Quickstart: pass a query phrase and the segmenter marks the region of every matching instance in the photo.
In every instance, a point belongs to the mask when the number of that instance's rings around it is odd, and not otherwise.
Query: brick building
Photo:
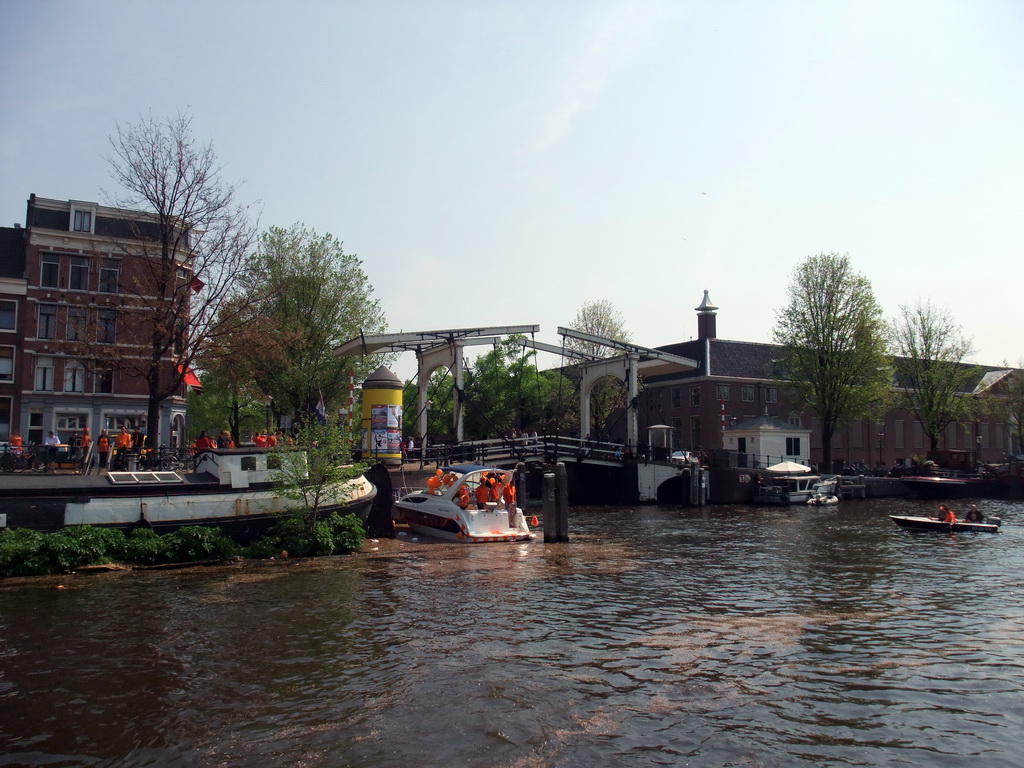
[[[700,362],[697,369],[683,374],[645,378],[639,405],[641,433],[650,425],[663,423],[672,426],[672,443],[677,448],[707,453],[716,449],[736,449],[736,440],[730,441],[731,431],[762,416],[810,431],[810,446],[791,442],[792,454],[780,458],[808,457],[811,463],[819,466],[822,459],[821,432],[817,420],[808,412],[794,412],[786,402],[785,382],[776,375],[775,369],[780,350],[773,344],[718,340],[716,330],[716,310],[705,291],[703,302],[697,308],[697,339],[658,348]],[[868,466],[909,464],[912,456],[925,456],[930,446],[919,421],[903,410],[891,410],[882,421],[858,420],[832,440],[833,463]],[[943,435],[943,450],[958,452],[969,462],[998,462],[1017,448],[1011,445],[1009,426],[996,414],[976,422],[950,425]],[[966,394],[998,394],[1011,370],[983,366],[974,391]]]
[[[94,436],[102,429],[114,430],[123,425],[146,428],[147,382],[126,373],[110,362],[144,348],[143,329],[128,319],[124,308],[145,293],[146,268],[139,241],[148,235],[145,214],[121,211],[89,202],[37,198],[33,193],[28,202],[25,227],[0,228],[0,441],[6,440],[12,430],[19,430],[27,443],[39,443],[51,429],[64,441],[88,425]],[[181,446],[185,432],[184,388],[161,404],[158,444]],[[176,365],[170,353],[162,364]]]

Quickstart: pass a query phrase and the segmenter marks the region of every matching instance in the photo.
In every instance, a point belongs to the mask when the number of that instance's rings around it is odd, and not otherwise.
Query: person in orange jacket
[[[491,500],[495,502],[499,505],[501,505],[503,500],[503,485],[500,477],[492,477],[490,480],[491,487],[490,488]]]
[[[487,503],[490,499],[490,489],[488,484],[486,478],[482,478],[476,490],[476,497],[477,507],[482,510],[486,508]]]
[[[432,495],[441,495],[442,477],[443,473],[441,469],[437,469],[434,476],[431,476],[427,481],[428,492]]]
[[[509,524],[510,529],[516,526],[517,507],[516,509],[516,490],[514,482],[509,482],[504,487],[503,493],[504,497],[505,507],[508,514]]]
[[[469,507],[471,498],[467,487],[464,485],[459,488],[456,501],[457,505],[462,509],[466,509]]]

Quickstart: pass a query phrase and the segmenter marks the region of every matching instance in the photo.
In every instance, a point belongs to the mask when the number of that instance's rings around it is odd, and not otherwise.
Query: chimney
[[[713,339],[717,338],[716,323],[716,312],[718,307],[712,304],[710,300],[708,290],[705,288],[702,302],[695,310],[697,311],[698,327],[698,340]]]

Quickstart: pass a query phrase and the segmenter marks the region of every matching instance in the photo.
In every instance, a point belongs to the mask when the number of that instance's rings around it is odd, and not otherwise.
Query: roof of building
[[[775,378],[775,363],[779,355],[779,346],[763,343],[734,341],[714,338],[703,340],[695,340],[658,347],[662,350],[698,361],[698,369],[679,375],[647,378],[652,382],[702,377],[710,375],[719,378],[732,378],[761,380]]]

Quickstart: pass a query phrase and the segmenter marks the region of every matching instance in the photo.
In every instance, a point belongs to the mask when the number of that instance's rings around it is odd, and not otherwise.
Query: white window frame
[[[113,381],[114,383],[114,374],[113,369],[104,369],[102,370],[95,370],[93,378],[93,392],[97,394],[113,394],[114,390]],[[110,384],[109,389],[104,388],[101,384],[106,377],[109,377]]]
[[[54,391],[54,358],[50,356],[37,356],[35,359],[34,384],[34,390],[42,392],[50,392]]]
[[[104,259],[99,266],[99,279],[97,291],[99,293],[115,295],[119,293],[119,284],[121,265],[119,261],[110,259]],[[113,290],[108,290],[111,271],[113,274]]]
[[[91,267],[88,257],[74,256],[70,258],[68,287],[68,291],[74,291],[87,292],[89,287]],[[77,270],[84,270],[84,287],[74,287],[74,277]]]
[[[15,347],[4,345],[0,347],[0,383],[13,383],[15,374]],[[9,371],[4,370],[7,360],[9,360]],[[9,350],[9,356],[6,354]]]
[[[55,430],[58,434],[62,432],[79,432],[88,426],[89,421],[89,417],[88,413],[78,412],[61,412],[55,414]]]
[[[116,343],[117,330],[118,320],[116,311],[111,309],[100,309],[97,315],[96,340],[98,343],[111,344]],[[111,321],[108,326],[107,320]],[[108,329],[112,332],[107,333]]]
[[[80,362],[76,360],[66,360],[64,364],[64,392],[73,393],[84,393],[85,389],[84,385],[85,383],[86,371],[84,365]]]
[[[765,403],[777,403],[778,399],[778,391],[776,387],[766,387],[765,390]]]
[[[66,324],[66,339],[70,341],[85,340],[88,336],[88,311],[80,307],[69,307],[67,311]]]
[[[731,386],[728,384],[716,384],[716,401],[730,401],[731,391]]]
[[[4,299],[0,301],[0,305],[10,305],[13,317],[12,327],[0,326],[0,332],[4,332],[13,333],[17,331],[18,319],[18,302],[14,300],[8,300]]]
[[[45,253],[40,256],[39,271],[39,287],[46,288],[59,289],[60,285],[60,264],[61,260],[59,254],[49,253]],[[43,281],[47,266],[55,267],[55,271],[54,280],[52,284]]]
[[[89,234],[93,234],[95,230],[96,211],[94,206],[72,203],[69,221],[70,231],[75,232]]]
[[[37,338],[43,340],[51,340],[57,338],[57,328],[59,316],[58,304],[40,303],[37,306]],[[43,335],[44,330],[42,321],[43,315],[42,310],[44,307],[53,310],[52,314],[49,312],[45,313],[48,318],[52,317],[52,324],[47,323],[49,335]]]

